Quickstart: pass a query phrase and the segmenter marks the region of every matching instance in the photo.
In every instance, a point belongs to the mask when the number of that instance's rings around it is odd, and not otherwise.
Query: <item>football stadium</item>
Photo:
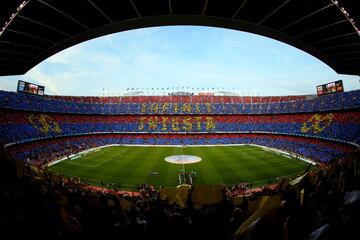
[[[4,0],[0,13],[0,76],[21,76],[12,82],[13,92],[0,86],[0,204],[0,227],[3,235],[13,239],[176,239],[201,239],[238,240],[272,239],[286,240],[357,239],[360,219],[360,88],[346,91],[347,81],[336,79],[313,87],[314,92],[306,94],[271,95],[261,94],[241,94],[234,89],[210,87],[132,87],[117,95],[86,95],[47,94],[53,86],[46,78],[43,85],[19,79],[40,63],[62,51],[89,40],[115,33],[142,28],[185,25],[222,28],[248,32],[276,40],[303,51],[321,61],[338,74],[360,76],[360,31],[358,27],[360,12],[352,0],[273,0],[269,1],[253,0],[226,1],[214,0],[153,0],[149,1],[135,0],[113,1],[87,0],[66,1],[56,0]]]

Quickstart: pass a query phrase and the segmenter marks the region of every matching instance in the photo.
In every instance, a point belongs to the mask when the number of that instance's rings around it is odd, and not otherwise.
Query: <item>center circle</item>
[[[168,163],[179,164],[191,164],[199,162],[202,160],[200,157],[191,155],[175,155],[171,156],[165,157],[165,161],[170,162]]]

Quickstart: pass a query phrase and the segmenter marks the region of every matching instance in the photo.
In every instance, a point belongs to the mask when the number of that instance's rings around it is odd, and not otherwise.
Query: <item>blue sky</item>
[[[133,30],[109,35],[88,41],[67,49],[47,59],[22,76],[0,77],[0,89],[16,91],[17,80],[21,79],[39,84],[44,85],[46,94],[90,96],[103,96],[103,89],[112,91],[111,95],[129,88],[147,89],[156,88],[182,88],[230,90],[234,89],[244,95],[288,95],[315,94],[315,86],[340,79],[344,79],[344,87],[346,91],[360,89],[359,76],[340,75],[319,60],[304,52],[281,42],[257,35],[239,31],[207,27],[185,26],[168,26]]]

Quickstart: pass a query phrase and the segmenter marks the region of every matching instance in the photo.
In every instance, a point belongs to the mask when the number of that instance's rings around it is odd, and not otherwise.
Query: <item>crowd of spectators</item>
[[[64,136],[72,136],[95,133],[149,133],[203,133],[207,132],[218,133],[260,133],[264,132],[276,134],[297,135],[308,137],[324,138],[360,144],[360,113],[359,109],[354,109],[335,112],[317,113],[280,114],[258,115],[184,115],[178,116],[164,115],[148,116],[100,115],[54,114],[43,114],[24,111],[0,110],[0,140],[6,143],[10,143],[24,141],[28,141],[40,138],[48,138]]]
[[[0,143],[5,144],[9,157],[14,160],[24,160],[27,172],[21,180],[9,182],[0,181],[0,227],[3,236],[10,236],[15,239],[117,239],[271,239],[292,240],[315,239],[356,239],[358,230],[356,225],[360,220],[360,165],[359,150],[355,145],[360,143],[360,121],[359,116],[360,94],[359,90],[322,96],[254,97],[177,96],[169,97],[91,97],[39,96],[0,91]],[[50,162],[89,149],[110,144],[174,145],[255,144],[289,152],[297,156],[311,159],[321,163],[315,171],[305,173],[304,178],[296,182],[282,181],[276,189],[266,189],[260,193],[249,196],[236,196],[250,187],[252,183],[240,182],[228,188],[220,202],[197,209],[189,197],[184,207],[160,198],[158,190],[145,184],[138,185],[139,195],[122,195],[112,191],[94,191],[75,181],[64,179],[40,170]],[[194,124],[194,133],[188,130],[167,131],[173,128],[170,118],[149,129],[149,118],[166,114],[180,115],[176,121]],[[206,117],[211,117],[216,127],[208,134]],[[160,134],[154,134],[155,130],[161,132],[164,127],[168,130]],[[139,129],[140,121],[144,121],[144,127]],[[28,169],[39,169],[36,174]],[[145,115],[147,120],[139,120]],[[201,116],[203,120],[195,120]]]
[[[16,149],[23,149],[15,152],[16,158],[25,159],[39,166],[60,157],[89,148],[109,144],[194,145],[209,144],[257,144],[293,152],[311,159],[328,162],[344,154],[350,147],[329,142],[325,144],[320,139],[351,143],[355,145],[360,143],[360,130],[359,97],[360,91],[355,91],[318,97],[296,97],[292,98],[270,97],[244,98],[240,101],[241,97],[174,97],[170,98],[158,97],[126,97],[116,100],[112,98],[110,102],[105,98],[86,97],[66,97],[36,96],[10,92],[0,91],[0,141],[8,146],[14,144],[21,144]],[[152,104],[158,104],[158,109],[162,109],[164,103],[156,103],[157,100],[166,101],[178,105],[179,112],[185,109],[188,114],[178,116],[149,114],[150,109],[143,107],[145,103]],[[231,105],[231,109],[243,108],[247,104],[251,104],[256,109],[271,109],[270,105],[278,105],[273,109],[279,109],[271,114],[230,114],[242,111],[225,110]],[[296,109],[296,113],[288,114],[273,114],[282,113],[289,108]],[[95,105],[104,108],[110,108],[111,112],[97,111]],[[95,110],[91,112],[85,112],[83,105]],[[305,106],[306,110],[297,109],[298,104]],[[153,137],[157,133],[163,133],[161,138]],[[175,133],[188,133],[185,137],[180,134],[176,136]],[[82,113],[96,113],[88,116]],[[103,134],[103,136],[95,136],[92,134]],[[115,133],[119,136],[108,136]],[[195,132],[199,135],[188,135]],[[26,145],[20,143],[32,142]],[[274,134],[274,136],[260,134]],[[305,141],[305,137],[312,137]],[[72,110],[67,111],[70,105]],[[212,135],[203,135],[208,132]],[[157,110],[159,114],[163,110]],[[343,110],[334,111],[339,108]],[[202,112],[207,115],[198,114]]]
[[[163,96],[165,95],[157,96],[108,96],[98,97],[92,96],[88,97],[82,96],[68,96],[54,95],[44,96],[49,99],[56,99],[64,101],[78,102],[83,103],[110,103],[114,104],[119,103],[154,103],[163,102],[167,103],[170,102],[177,103],[175,102],[192,103],[256,103],[263,102],[261,103],[282,102],[298,101],[301,100],[310,99],[314,97],[313,95],[301,95],[279,96],[224,96],[192,95],[175,95]]]
[[[161,199],[159,189],[153,189],[145,184],[138,186],[142,194],[119,194],[113,191],[93,190],[75,181],[65,180],[58,176],[37,170],[31,172],[27,169],[25,176],[13,182],[1,182],[0,203],[0,224],[3,236],[10,236],[15,239],[57,239],[61,240],[76,239],[158,239],[214,239],[218,240],[253,239],[296,240],[318,239],[357,239],[360,216],[360,158],[358,150],[341,159],[334,161],[325,168],[319,167],[293,181],[282,179],[277,188],[271,189],[253,195],[228,197],[224,195],[217,203],[195,207],[190,193],[183,207],[176,202],[170,203],[169,199]]]
[[[320,162],[330,162],[334,159],[340,158],[357,148],[354,146],[317,139],[289,136],[262,134],[188,134],[184,135],[170,134],[165,134],[160,138],[155,134],[138,134],[126,135],[110,134],[104,135],[97,135],[70,137],[36,141],[9,146],[7,149],[13,158],[23,160],[29,165],[44,166],[50,162],[60,158],[86,150],[101,146],[113,144],[150,145],[207,145],[230,144],[255,144],[281,150],[295,154],[296,156],[303,157]]]
[[[326,95],[320,97],[314,96],[262,97],[227,97],[223,96],[203,97],[197,96],[196,98],[191,96],[176,98],[177,97],[169,98],[152,96],[132,97],[118,97],[116,102],[110,100],[115,98],[108,97],[108,101],[106,97],[77,97],[63,96],[59,97],[49,96],[39,96],[12,92],[0,91],[0,106],[3,108],[52,113],[93,114],[110,115],[155,114],[270,114],[291,113],[318,112],[356,108],[360,107],[360,90],[353,91]],[[82,99],[90,99],[85,101]]]

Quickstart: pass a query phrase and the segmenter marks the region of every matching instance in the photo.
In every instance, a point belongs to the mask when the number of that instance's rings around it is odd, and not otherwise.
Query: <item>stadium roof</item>
[[[326,63],[340,74],[360,75],[360,38],[356,23],[360,23],[360,9],[355,7],[358,1],[350,0],[245,0],[106,0],[1,0],[0,13],[0,34],[0,75],[16,75],[23,74],[42,61],[60,51],[74,45],[93,38],[116,32],[145,27],[171,25],[195,25],[221,27],[250,32],[279,40],[305,51]]]

